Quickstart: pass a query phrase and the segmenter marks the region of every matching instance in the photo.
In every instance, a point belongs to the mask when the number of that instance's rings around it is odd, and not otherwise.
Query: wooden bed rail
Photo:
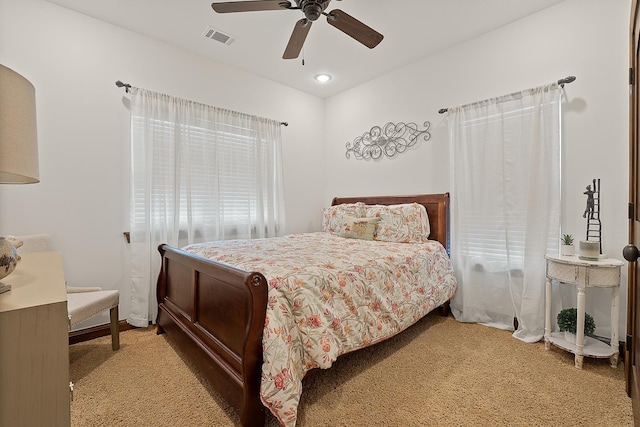
[[[226,265],[213,262],[166,245],[160,245],[158,249],[163,259],[157,287],[158,309],[158,333],[166,332],[180,343],[180,348],[184,350],[227,401],[239,410],[243,426],[264,425],[264,407],[259,398],[262,358],[262,336],[265,319],[267,299],[267,281],[261,273],[247,272]]]

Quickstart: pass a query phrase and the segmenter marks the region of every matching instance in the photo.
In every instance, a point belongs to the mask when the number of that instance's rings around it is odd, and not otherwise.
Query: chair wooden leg
[[[119,323],[118,306],[114,306],[110,311],[110,325],[112,341],[112,350],[114,351],[118,350],[120,345],[119,342]]]

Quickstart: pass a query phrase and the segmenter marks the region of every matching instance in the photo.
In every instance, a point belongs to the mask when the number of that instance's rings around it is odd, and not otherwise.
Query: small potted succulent
[[[561,238],[561,255],[565,256],[570,255],[575,255],[574,239],[572,235],[570,234],[563,234]]]
[[[570,308],[568,309],[564,309],[557,315],[557,321],[560,331],[565,331],[565,338],[568,342],[575,343],[575,337],[577,330],[577,308]],[[591,315],[585,312],[584,327],[584,336],[592,336],[596,328],[595,322]]]

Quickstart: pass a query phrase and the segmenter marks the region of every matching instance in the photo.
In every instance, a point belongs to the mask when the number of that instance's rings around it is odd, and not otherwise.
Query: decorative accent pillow
[[[347,238],[352,238],[366,240],[374,240],[374,236],[376,229],[376,225],[380,220],[380,218],[357,218],[345,215],[343,218],[343,226],[339,236]]]
[[[376,228],[374,239],[380,241],[407,243],[418,243],[427,241],[430,233],[430,227],[427,212],[424,206],[417,203],[409,203],[411,204],[385,205],[367,205],[364,216],[380,218]]]
[[[361,202],[357,202],[355,203],[341,204],[323,208],[322,231],[331,233],[332,234],[340,234],[343,227],[343,217],[348,216],[356,218],[360,218],[365,217],[365,204]]]

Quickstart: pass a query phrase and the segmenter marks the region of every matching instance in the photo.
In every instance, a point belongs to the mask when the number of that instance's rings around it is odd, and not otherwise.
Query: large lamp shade
[[[26,79],[14,71],[0,64],[0,184],[23,184],[39,182],[35,93],[33,85]]]

